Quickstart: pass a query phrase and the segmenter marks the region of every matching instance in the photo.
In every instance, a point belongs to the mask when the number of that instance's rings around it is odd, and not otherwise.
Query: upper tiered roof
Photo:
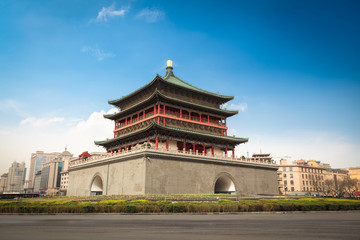
[[[184,88],[182,89],[189,90],[195,93],[199,93],[211,96],[217,98],[223,103],[227,102],[233,99],[235,97],[231,96],[223,95],[216,93],[210,92],[194,86],[174,75],[172,66],[168,66],[167,68],[167,72],[164,77],[157,75],[151,82],[135,91],[129,94],[118,99],[113,100],[109,100],[108,103],[116,106],[117,105],[121,103],[123,101],[137,94],[156,83],[158,81],[161,83],[169,84],[175,87]]]
[[[223,115],[227,117],[229,117],[237,114],[239,112],[235,110],[229,110],[211,107],[179,99],[168,96],[166,94],[162,93],[156,89],[154,93],[149,97],[138,103],[122,111],[116,113],[110,114],[105,114],[104,117],[113,120],[115,120],[128,114],[139,109],[148,103],[157,99],[160,99],[175,102],[180,104],[184,106],[192,107],[192,108],[201,110],[205,110],[212,113]]]

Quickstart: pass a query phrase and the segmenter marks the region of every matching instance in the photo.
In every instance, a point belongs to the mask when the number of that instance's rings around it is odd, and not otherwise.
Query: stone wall
[[[241,195],[270,194],[279,194],[278,190],[277,173],[276,169],[268,169],[253,167],[236,166],[225,164],[217,164],[206,162],[197,162],[157,159],[150,158],[147,162],[146,167],[146,194],[187,194],[196,193],[213,194],[216,180],[222,176],[227,176],[235,183],[236,194]]]
[[[115,156],[111,158],[77,166],[69,169],[69,183],[67,195],[90,195],[90,190],[93,179],[97,176],[101,177],[103,184],[103,194],[111,195],[122,194],[198,194],[202,193],[206,194],[210,194],[214,193],[215,183],[219,177],[225,176],[233,182],[235,186],[236,194],[243,195],[268,194],[278,194],[277,171],[277,166],[246,163],[240,163],[236,161],[227,161],[210,157],[203,157],[188,155],[183,155],[165,152],[144,151],[132,154],[131,156]],[[171,141],[170,147],[174,147],[174,143]]]

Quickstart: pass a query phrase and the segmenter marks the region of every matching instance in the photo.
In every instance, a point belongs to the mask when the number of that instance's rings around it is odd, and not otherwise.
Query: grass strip
[[[215,202],[194,202],[172,201],[164,200],[160,201],[138,200],[133,200],[129,201],[123,200],[103,200],[94,202],[90,201],[63,200],[49,201],[0,201],[0,213],[19,213],[26,214],[49,213],[210,213],[233,212],[249,212],[272,211],[325,211],[330,210],[334,211],[347,210],[360,210],[360,201],[356,200],[336,199],[321,199],[304,198],[300,199],[267,199],[245,200],[234,201],[226,199],[222,199]]]

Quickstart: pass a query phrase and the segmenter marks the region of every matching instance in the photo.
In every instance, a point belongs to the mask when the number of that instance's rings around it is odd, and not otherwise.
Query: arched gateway
[[[102,195],[103,193],[103,182],[100,176],[98,175],[94,177],[92,182],[91,185],[90,191],[90,195]]]
[[[214,186],[214,193],[232,194],[236,194],[235,184],[231,178],[225,174],[224,174],[217,178],[217,179]]]

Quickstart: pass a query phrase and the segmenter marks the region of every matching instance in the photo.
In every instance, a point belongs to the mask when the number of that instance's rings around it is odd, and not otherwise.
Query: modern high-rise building
[[[91,156],[85,160],[79,159],[71,161],[69,175],[68,195],[122,194],[215,193],[244,194],[278,194],[277,173],[277,166],[270,161],[262,162],[258,161],[250,162],[235,156],[235,146],[246,143],[248,139],[228,135],[227,119],[237,114],[237,111],[225,109],[220,107],[235,97],[207,91],[192,85],[176,76],[173,72],[172,63],[169,59],[166,74],[162,77],[158,75],[146,85],[124,97],[108,102],[120,110],[116,113],[103,116],[114,122],[113,138],[94,142],[105,148],[108,153],[104,156]]]
[[[47,162],[51,161],[58,157],[59,157],[60,153],[55,152],[51,153],[46,153],[42,151],[36,151],[36,153],[32,153],[31,156],[30,166],[28,180],[28,187],[29,189],[33,189],[34,187],[34,181],[36,173],[41,170],[43,164]]]
[[[25,182],[26,172],[25,162],[19,163],[15,161],[14,161],[9,169],[7,181],[7,185],[5,191],[5,192],[10,193],[20,193],[24,192],[24,186]]]
[[[0,193],[3,193],[5,190],[7,186],[8,174],[9,173],[5,173],[1,175],[0,180]]]
[[[61,183],[61,173],[64,168],[64,164],[67,168],[70,158],[74,155],[69,152],[66,150],[59,155],[59,156],[52,160],[44,163],[42,165],[41,173],[40,188],[40,192],[42,192],[48,195],[55,195],[59,194]]]

